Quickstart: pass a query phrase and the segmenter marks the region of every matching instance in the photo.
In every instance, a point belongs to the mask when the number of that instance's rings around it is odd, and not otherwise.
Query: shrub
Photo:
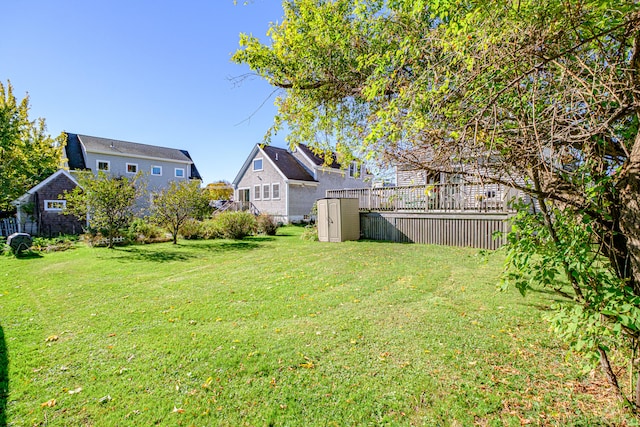
[[[273,217],[267,214],[261,214],[256,218],[257,224],[257,232],[260,234],[265,234],[271,236],[275,235],[278,227],[278,223],[274,219]]]
[[[78,240],[78,236],[72,235],[62,235],[55,237],[51,238],[39,237],[34,237],[32,243],[31,250],[43,252],[62,251],[72,248]]]
[[[300,237],[304,240],[311,241],[317,241],[319,240],[318,236],[318,232],[317,225],[307,225],[304,230]]]
[[[165,234],[166,234],[162,229],[142,218],[136,218],[129,227],[129,237],[131,241],[141,242],[146,243],[162,241],[166,241]]]
[[[202,238],[202,230],[203,232],[202,222],[194,219],[190,219],[185,221],[180,228],[180,234],[183,238],[191,240],[198,239]]]
[[[248,212],[223,212],[216,216],[214,220],[222,236],[222,237],[230,239],[241,239],[256,232],[257,226],[257,222],[255,216]]]
[[[214,239],[223,237],[223,234],[221,230],[218,222],[212,219],[206,220],[201,223],[201,237],[204,239]]]

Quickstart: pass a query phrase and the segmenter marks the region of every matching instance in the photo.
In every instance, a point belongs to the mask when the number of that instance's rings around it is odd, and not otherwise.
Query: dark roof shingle
[[[303,152],[318,166],[325,166],[333,168],[340,169],[341,165],[337,161],[337,157],[335,153],[330,153],[331,157],[325,164],[325,156],[321,154],[317,154],[308,146],[303,144],[299,144],[298,148]]]
[[[294,180],[315,182],[313,177],[292,154],[285,149],[269,146],[265,146],[261,149],[268,155],[271,160],[284,175],[288,179]]]

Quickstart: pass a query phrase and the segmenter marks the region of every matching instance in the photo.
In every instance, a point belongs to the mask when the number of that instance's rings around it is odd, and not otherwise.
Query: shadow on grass
[[[9,394],[9,380],[8,355],[2,326],[0,324],[0,427],[6,427],[7,425],[6,412],[7,402]]]
[[[260,247],[259,242],[268,241],[273,239],[271,238],[265,238],[265,240],[255,240],[261,238],[251,238],[251,240],[237,240],[235,241],[231,240],[217,241],[215,240],[207,242],[198,246],[214,252],[240,251],[256,249]]]
[[[15,256],[16,259],[25,260],[42,258],[44,256],[40,253],[35,251],[27,250],[29,251],[24,251],[17,254]]]
[[[179,244],[175,246],[158,248],[152,246],[132,247],[117,248],[118,253],[117,260],[123,262],[145,261],[162,263],[169,262],[177,262],[186,261],[200,257],[203,253],[218,252],[242,251],[255,249],[260,247],[259,243],[272,240],[274,239],[270,237],[260,237],[247,240],[240,240],[236,241],[224,240],[200,241],[196,244]]]
[[[144,261],[164,263],[165,262],[186,261],[196,257],[194,254],[181,252],[178,250],[155,250],[141,249],[137,247],[128,247],[126,248],[120,248],[116,250],[122,254],[122,255],[116,258],[120,261]]]

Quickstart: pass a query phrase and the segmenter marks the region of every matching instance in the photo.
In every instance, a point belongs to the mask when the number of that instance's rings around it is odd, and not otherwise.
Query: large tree
[[[14,97],[12,84],[8,81],[6,86],[0,82],[0,210],[9,210],[13,207],[9,203],[23,194],[30,188],[57,170],[61,165],[62,148],[65,142],[64,133],[55,138],[46,133],[45,120],[41,118],[34,120],[29,120],[29,96],[19,101]]]
[[[607,356],[612,346],[637,351],[640,331],[640,4],[633,0],[284,0],[284,19],[270,28],[270,44],[262,44],[256,37],[241,35],[241,48],[233,56],[282,91],[276,99],[278,114],[267,139],[286,122],[289,130],[289,142],[321,145],[328,140],[347,153],[362,152],[383,162],[412,164],[417,168],[446,173],[469,171],[488,181],[501,182],[525,191],[537,199],[539,210],[524,213],[516,219],[507,275],[524,293],[531,282],[543,283],[571,302],[558,311],[559,332],[567,335],[576,348],[596,354],[612,383],[621,390]],[[630,405],[640,406],[639,385]]]

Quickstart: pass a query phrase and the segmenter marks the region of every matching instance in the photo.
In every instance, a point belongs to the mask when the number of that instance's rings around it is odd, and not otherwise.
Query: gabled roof
[[[60,169],[30,189],[24,194],[15,200],[10,203],[14,205],[19,205],[23,202],[27,200],[29,195],[31,195],[35,193],[47,185],[52,181],[61,175],[67,178],[76,185],[79,185],[78,181],[67,171],[62,169]]]
[[[232,184],[236,187],[246,172],[250,167],[254,158],[261,152],[270,163],[275,167],[285,180],[313,182],[316,182],[313,177],[304,167],[288,150],[271,146],[261,146],[256,144],[242,166]]]
[[[198,171],[188,152],[183,150],[111,139],[71,133],[67,133],[67,143],[65,147],[69,168],[73,170],[81,170],[86,169],[85,158],[83,152],[97,153],[163,160],[174,161],[192,164],[191,171],[191,179],[201,179]]]
[[[317,166],[324,166],[337,169],[340,169],[341,167],[337,160],[337,156],[335,153],[331,153],[331,158],[325,163],[325,156],[322,154],[316,154],[308,145],[300,144],[296,147],[309,158],[309,160]]]
[[[265,146],[262,150],[271,160],[274,165],[278,168],[287,179],[301,181],[315,181],[314,179],[298,160],[288,151],[284,149],[270,146]]]

